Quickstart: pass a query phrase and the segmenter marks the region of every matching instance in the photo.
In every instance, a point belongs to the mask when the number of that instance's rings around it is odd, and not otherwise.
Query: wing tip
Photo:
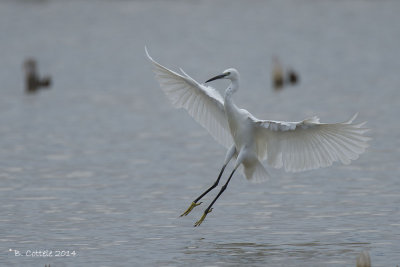
[[[181,68],[178,69],[183,73],[181,74],[183,74],[188,77],[190,76]]]
[[[148,58],[149,59],[153,62],[154,62],[153,58],[150,56],[146,45],[144,47],[146,55]]]
[[[359,113],[357,111],[349,120],[344,123],[346,124],[350,124],[357,118]]]

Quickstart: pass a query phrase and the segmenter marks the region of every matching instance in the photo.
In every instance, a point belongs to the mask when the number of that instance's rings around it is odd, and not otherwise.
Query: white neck
[[[226,106],[235,107],[237,108],[233,100],[232,95],[236,92],[238,91],[239,85],[238,80],[231,80],[231,82],[229,86],[228,87],[225,92],[224,101]]]
[[[225,98],[230,97],[236,92],[238,91],[239,87],[239,85],[238,80],[231,80],[231,82],[227,89],[226,88],[225,94]]]

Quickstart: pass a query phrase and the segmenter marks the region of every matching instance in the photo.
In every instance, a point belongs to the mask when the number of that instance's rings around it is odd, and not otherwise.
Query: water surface
[[[399,15],[400,5],[397,1],[204,1],[1,1],[0,6],[1,57],[0,140],[0,266],[180,266],[354,266],[356,256],[363,250],[369,251],[374,266],[395,266],[400,263],[400,174],[399,160],[400,134],[398,121],[400,93]],[[359,121],[368,121],[372,140],[366,153],[348,166],[337,164],[329,168],[293,174],[271,169],[274,178],[265,183],[255,185],[236,175],[203,224],[197,228],[192,227],[216,193],[211,194],[188,217],[178,218],[190,202],[214,182],[226,152],[184,112],[173,109],[159,88],[144,53],[145,44],[155,59],[172,68],[181,67],[201,82],[231,66],[241,71],[241,89],[236,96],[236,102],[259,118],[294,121],[318,114],[324,122],[344,121],[359,111]],[[22,61],[29,56],[37,57],[41,74],[52,74],[54,82],[52,89],[29,95],[23,93]],[[300,85],[276,93],[271,90],[270,72],[273,55],[300,72]],[[75,251],[77,255],[66,257],[15,257],[15,249],[23,253],[29,250]],[[221,91],[228,85],[222,81],[212,84]]]

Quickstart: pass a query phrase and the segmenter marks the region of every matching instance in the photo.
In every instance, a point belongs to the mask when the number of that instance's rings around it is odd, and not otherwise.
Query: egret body
[[[259,182],[269,178],[269,174],[261,162],[266,159],[269,165],[275,168],[283,168],[287,171],[296,172],[330,166],[337,160],[347,165],[365,151],[369,138],[363,135],[368,130],[362,127],[366,123],[353,124],[356,115],[346,122],[330,124],[320,123],[317,117],[310,118],[299,122],[289,122],[257,119],[245,109],[240,109],[234,102],[233,95],[239,88],[240,77],[238,71],[232,68],[226,70],[221,74],[206,81],[206,83],[219,79],[228,79],[230,83],[223,97],[213,88],[197,82],[181,69],[182,75],[170,70],[153,60],[146,49],[147,56],[153,64],[156,76],[161,88],[176,108],[183,108],[214,137],[217,141],[228,149],[222,168],[215,183],[192,202],[190,206],[181,216],[187,216],[193,208],[201,204],[199,200],[218,185],[221,177],[228,163],[234,157],[235,163],[228,179],[212,202],[205,210],[200,220],[196,222],[194,226],[199,226],[211,210],[215,202],[225,190],[238,167],[242,166],[244,176],[249,180]]]

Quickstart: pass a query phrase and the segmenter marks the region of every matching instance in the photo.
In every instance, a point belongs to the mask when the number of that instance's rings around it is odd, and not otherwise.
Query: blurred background
[[[373,266],[395,266],[399,264],[400,230],[400,148],[399,114],[400,86],[400,1],[342,0],[241,1],[237,0],[165,1],[117,1],[5,0],[0,2],[0,230],[0,266],[180,266],[355,266],[356,255],[364,250],[369,252]],[[236,175],[203,224],[197,228],[192,227],[216,193],[206,196],[203,204],[186,217],[177,218],[196,197],[213,183],[221,166],[226,151],[183,111],[174,110],[160,89],[144,51],[145,44],[154,59],[172,69],[182,68],[200,83],[230,67],[236,67],[241,73],[241,89],[235,96],[237,104],[262,119],[297,121],[316,114],[325,122],[345,121],[359,111],[358,122],[367,121],[372,139],[368,150],[349,166],[337,164],[329,168],[293,174],[270,169],[274,178],[266,183],[255,185]],[[51,75],[51,88],[25,94],[24,60],[35,58],[40,76]],[[300,83],[275,92],[272,87],[273,57],[298,72]],[[75,251],[77,255],[66,257],[15,257],[15,249],[23,253],[29,250]],[[227,85],[225,80],[212,84],[222,93]]]

